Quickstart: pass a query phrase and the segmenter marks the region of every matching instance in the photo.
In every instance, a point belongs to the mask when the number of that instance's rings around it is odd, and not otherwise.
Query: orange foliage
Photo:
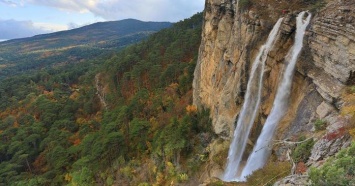
[[[304,162],[299,162],[296,167],[296,174],[302,174],[306,172],[307,171],[307,167]]]
[[[69,137],[69,139],[68,140],[75,146],[79,145],[81,142],[81,140],[79,136],[79,133],[75,133],[73,136]]]
[[[54,94],[54,92],[50,91],[48,91],[44,90],[43,93],[44,95],[53,96]]]
[[[41,58],[47,58],[53,55],[54,53],[51,51],[45,51],[47,52],[43,52],[40,57]]]
[[[75,139],[73,143],[74,146],[76,146],[80,144],[81,142],[82,141],[78,138],[79,139]]]
[[[19,126],[18,121],[16,119],[13,125],[14,128],[18,128]]]
[[[32,165],[33,165],[35,171],[38,172],[46,172],[48,168],[47,166],[46,168],[46,161],[45,154],[43,151],[36,159]]]
[[[197,113],[197,107],[194,105],[188,105],[186,108],[186,112],[189,114],[193,114]]]
[[[76,100],[79,96],[80,95],[79,92],[75,91],[70,95],[69,99]]]

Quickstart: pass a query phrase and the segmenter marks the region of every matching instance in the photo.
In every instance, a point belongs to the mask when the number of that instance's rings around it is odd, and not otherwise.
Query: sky
[[[130,18],[146,21],[163,21],[176,22],[192,16],[194,14],[203,10],[205,0],[0,0],[0,41],[10,39],[28,37],[35,35],[71,29],[97,22],[120,20]]]

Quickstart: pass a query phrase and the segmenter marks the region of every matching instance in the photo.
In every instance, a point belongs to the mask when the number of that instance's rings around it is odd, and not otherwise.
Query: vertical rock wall
[[[230,138],[234,129],[235,120],[242,104],[250,69],[255,56],[259,48],[265,41],[267,36],[273,25],[280,16],[286,17],[283,23],[278,41],[269,55],[265,77],[262,104],[257,121],[261,124],[270,112],[277,88],[280,75],[283,69],[283,63],[288,50],[292,47],[295,27],[295,17],[298,10],[282,15],[280,11],[269,12],[268,16],[261,16],[252,7],[248,9],[238,8],[235,0],[206,0],[204,23],[198,62],[195,72],[194,86],[194,103],[200,108],[210,108],[215,132],[223,138]],[[355,73],[355,66],[354,55],[355,45],[354,38],[355,34],[354,27],[354,3],[347,1],[331,1],[323,10],[315,14],[307,32],[307,36],[304,42],[305,47],[299,59],[294,80],[289,110],[280,127],[281,131],[290,135],[303,130],[309,130],[311,120],[317,117],[315,109],[324,101],[338,108],[342,105],[340,97],[344,85],[351,83]],[[272,8],[272,3],[267,5]]]
[[[229,144],[228,140],[232,137],[236,120],[243,102],[251,67],[259,48],[265,41],[272,27],[280,16],[285,17],[276,44],[269,54],[265,71],[261,106],[253,128],[244,158],[246,158],[262,127],[271,110],[280,77],[283,71],[286,55],[293,43],[295,28],[295,18],[299,11],[311,9],[314,5],[306,3],[302,0],[294,0],[291,7],[288,0],[251,0],[254,4],[250,7],[237,7],[236,0],[206,0],[203,30],[198,62],[194,74],[193,89],[194,103],[199,109],[206,108],[210,109],[215,133],[220,137],[209,146],[211,154],[205,169],[201,176],[201,180],[220,176],[224,168],[221,162],[215,162],[214,156],[218,157],[225,153]],[[347,119],[340,115],[339,111],[344,103],[342,96],[345,86],[355,85],[355,1],[341,0],[327,0],[326,6],[319,10],[312,12],[313,17],[304,40],[304,47],[296,66],[296,71],[294,76],[288,110],[281,122],[275,138],[279,139],[296,139],[300,135],[313,136],[314,123],[318,118],[326,121],[329,125],[324,136],[318,136],[314,136],[316,143],[312,151],[311,160],[310,164],[315,164],[325,158],[332,155],[338,150],[345,147],[349,144],[349,136],[342,137],[342,142],[324,141],[324,137],[350,123]],[[287,147],[273,150],[281,161],[285,156]],[[287,7],[288,12],[280,11]]]

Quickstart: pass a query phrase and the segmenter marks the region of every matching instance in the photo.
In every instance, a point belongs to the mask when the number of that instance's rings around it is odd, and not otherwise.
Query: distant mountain
[[[165,28],[170,27],[173,23],[165,22],[145,22],[133,19],[126,19],[121,21],[101,22],[70,30],[40,35],[28,38],[8,40],[0,43],[0,78],[29,71],[47,67],[52,67],[58,65],[62,66],[69,63],[80,62],[109,51],[116,50],[139,41],[151,34]]]

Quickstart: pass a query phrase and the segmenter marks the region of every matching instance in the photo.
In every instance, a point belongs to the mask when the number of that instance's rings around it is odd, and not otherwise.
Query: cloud
[[[30,37],[34,35],[42,34],[60,30],[67,29],[67,27],[64,27],[60,25],[56,25],[45,23],[35,23],[31,21],[27,21],[7,20],[0,20],[0,30],[1,30],[0,34],[0,38],[3,39],[10,39],[19,38]]]
[[[178,21],[184,18],[188,17],[197,12],[203,10],[204,0],[175,0],[177,1],[169,0],[144,0],[146,1],[138,0],[80,0],[58,0],[54,1],[42,0],[23,0],[20,2],[52,7],[63,10],[68,11],[85,13],[86,12],[90,12],[97,16],[105,19],[106,20],[118,20],[126,18],[133,18],[148,21]]]
[[[66,25],[65,25],[49,23],[34,22],[33,25],[34,27],[44,31],[51,32],[61,31],[66,30],[70,27]]]
[[[68,24],[68,29],[73,29],[81,27],[79,26],[81,25],[71,22]]]
[[[2,3],[9,6],[16,7],[20,4],[18,4],[12,1],[8,0],[0,0],[0,3]]]

